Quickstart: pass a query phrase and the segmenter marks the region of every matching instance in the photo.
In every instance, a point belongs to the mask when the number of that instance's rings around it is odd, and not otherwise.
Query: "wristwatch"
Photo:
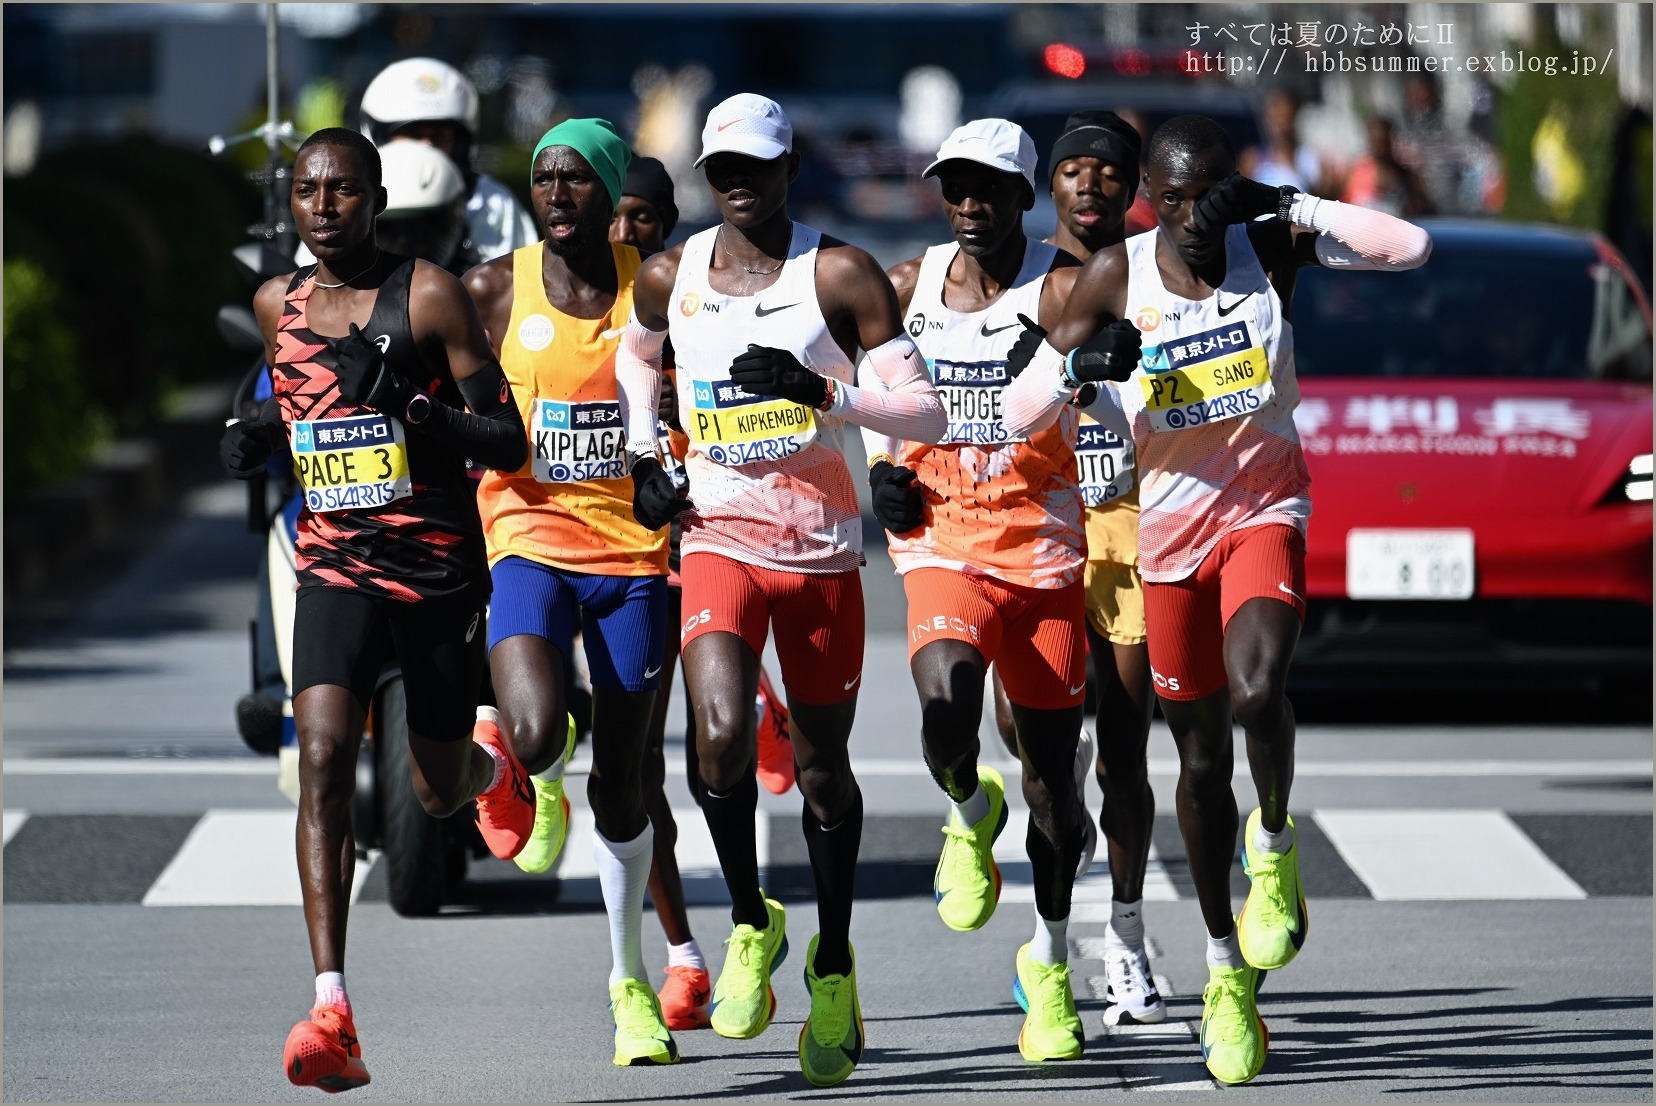
[[[431,412],[432,406],[431,398],[425,392],[416,392],[409,400],[402,420],[411,425],[419,425],[425,421]]]
[[[1291,185],[1284,185],[1279,187],[1279,201],[1276,213],[1276,218],[1286,221],[1290,220],[1290,214],[1294,201],[1300,194],[1300,190]]]

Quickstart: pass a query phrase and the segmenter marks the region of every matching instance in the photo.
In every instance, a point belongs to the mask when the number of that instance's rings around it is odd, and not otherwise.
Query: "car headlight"
[[[1612,498],[1628,502],[1650,502],[1652,498],[1652,454],[1646,453],[1634,457],[1630,463],[1627,471],[1613,491]]]

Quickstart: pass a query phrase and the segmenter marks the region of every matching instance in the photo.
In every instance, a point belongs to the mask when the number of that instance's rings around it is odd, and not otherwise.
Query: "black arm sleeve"
[[[458,454],[487,467],[503,471],[516,471],[528,460],[528,442],[525,428],[509,384],[497,362],[492,362],[484,370],[456,383],[470,411],[458,410],[434,398],[430,415],[419,425],[421,429]]]

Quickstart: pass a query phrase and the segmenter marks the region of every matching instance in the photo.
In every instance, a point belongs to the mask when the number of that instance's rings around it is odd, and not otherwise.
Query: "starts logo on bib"
[[[690,317],[696,314],[701,305],[701,300],[698,294],[691,292],[685,294],[680,301],[679,310],[683,316]]]
[[[554,324],[547,316],[538,313],[525,317],[520,323],[517,334],[518,343],[525,349],[531,352],[536,352],[546,349],[553,341],[555,334]]]

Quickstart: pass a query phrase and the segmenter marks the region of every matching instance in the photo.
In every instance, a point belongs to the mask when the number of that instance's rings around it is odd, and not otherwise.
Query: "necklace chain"
[[[316,274],[319,270],[320,265],[314,270],[311,278],[316,288],[335,289],[343,287],[373,269],[379,260],[379,251],[377,247],[370,263],[356,274],[338,283],[324,283],[316,279]]]
[[[785,257],[772,268],[768,270],[751,268],[736,258],[729,248],[725,247],[727,254],[735,265],[744,269],[744,271],[752,275],[770,275],[775,273],[787,262]],[[723,225],[721,225],[718,232],[722,238]]]

